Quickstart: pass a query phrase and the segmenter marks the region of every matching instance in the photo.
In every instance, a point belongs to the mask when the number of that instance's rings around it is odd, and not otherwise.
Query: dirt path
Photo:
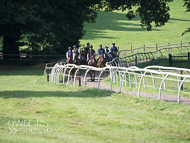
[[[97,88],[98,86],[98,78],[99,74],[97,71],[96,74],[95,81],[93,82],[91,82],[89,74],[87,75],[85,84],[87,84],[84,86],[91,88]],[[161,100],[163,100],[169,102],[177,102],[177,96],[165,94],[163,92],[161,95]],[[153,98],[158,99],[158,97],[159,93],[152,93],[140,92],[140,96],[141,96],[149,98]],[[190,98],[186,97],[182,97],[181,95],[180,99],[180,103],[188,105],[190,105]],[[108,85],[102,82],[103,78],[101,78],[100,83],[100,89],[110,90],[110,85]],[[122,90],[122,93],[131,95],[136,96],[137,96],[137,91],[130,91]],[[117,92],[119,92],[119,88],[112,88],[112,91]],[[83,77],[81,83],[83,86],[84,82],[84,78]],[[84,76],[83,74],[82,77]]]

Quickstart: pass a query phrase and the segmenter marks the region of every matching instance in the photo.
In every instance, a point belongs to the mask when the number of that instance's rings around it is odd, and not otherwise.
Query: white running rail
[[[85,86],[86,82],[86,77],[89,71],[89,70],[100,71],[100,73],[98,79],[98,90],[100,87],[100,77],[103,72],[108,71],[110,72],[110,78],[111,82],[110,87],[110,91],[112,91],[113,82],[117,82],[117,85],[121,86],[120,87],[120,93],[122,90],[122,86],[124,82],[126,87],[127,83],[129,83],[130,88],[132,84],[135,84],[138,89],[137,95],[139,98],[140,94],[141,87],[143,84],[145,89],[146,85],[148,87],[158,88],[159,90],[158,96],[158,100],[161,100],[161,93],[162,89],[167,90],[172,90],[168,88],[166,88],[166,81],[170,81],[178,83],[176,87],[178,94],[178,99],[177,101],[179,104],[180,100],[180,94],[183,93],[190,94],[190,93],[181,91],[182,85],[186,82],[190,88],[190,69],[182,68],[171,67],[155,66],[149,66],[142,69],[135,66],[129,67],[130,68],[107,65],[109,66],[102,68],[100,68],[83,65],[78,66],[73,64],[69,64],[63,65],[57,64],[52,68],[51,73],[51,81],[59,83],[61,78],[63,80],[62,83],[66,83],[67,84],[70,82],[71,72],[72,69],[77,69],[75,70],[74,79],[74,85],[75,85],[78,70],[82,69],[86,71],[83,77],[83,86]],[[151,78],[152,82],[152,86],[145,83],[145,78]],[[132,82],[132,75],[135,79],[135,82]],[[68,74],[66,72],[69,67],[70,70]],[[156,83],[157,85],[159,81],[159,85],[160,86],[156,87]],[[183,74],[178,73],[183,70]],[[68,80],[66,81],[65,82],[65,77]],[[164,88],[161,87],[164,86]],[[120,83],[119,81],[120,78]]]

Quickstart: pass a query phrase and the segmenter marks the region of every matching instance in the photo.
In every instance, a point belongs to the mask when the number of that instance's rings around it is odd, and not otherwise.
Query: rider
[[[68,47],[68,53],[67,51],[66,56],[67,60],[69,56],[70,57],[73,59],[73,55],[72,48],[70,47]]]
[[[96,64],[95,55],[95,50],[94,50],[92,45],[90,45],[90,48],[87,54],[87,62],[89,62],[92,55],[94,58]]]
[[[80,50],[76,47],[78,46],[74,45],[73,48],[72,52],[75,53],[73,52],[78,51],[78,56],[80,62],[80,57],[81,55]],[[74,56],[72,57],[74,58]],[[73,60],[74,60],[75,59],[73,59]],[[75,62],[76,62],[76,61],[75,60]]]
[[[99,58],[99,57],[103,55],[104,60],[105,62],[105,51],[102,47],[102,43],[101,45],[100,43],[98,51],[98,56],[99,56],[97,60],[98,62]]]
[[[87,43],[87,47],[83,50],[85,50],[84,55],[84,57],[87,61],[87,54],[90,48],[90,43]]]
[[[116,56],[117,58],[118,56],[117,54],[118,50],[116,46],[115,48],[115,43],[112,43],[111,51],[113,51]]]
[[[111,59],[113,57],[110,55],[111,51],[108,44],[105,45],[106,49],[105,52],[107,56]]]

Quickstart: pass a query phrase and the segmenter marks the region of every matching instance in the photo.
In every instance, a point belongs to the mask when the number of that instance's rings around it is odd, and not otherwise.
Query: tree
[[[104,8],[105,6],[105,11],[121,10],[123,11],[128,10],[126,17],[130,20],[133,18],[137,16],[139,16],[141,20],[141,25],[142,27],[146,27],[148,31],[150,31],[152,27],[152,23],[154,22],[156,27],[165,25],[165,24],[169,19],[170,18],[169,11],[169,7],[167,4],[174,0],[116,0],[104,0],[106,1],[102,1],[102,4]],[[136,9],[133,8],[136,7]]]
[[[28,0],[27,1],[23,0],[22,0],[1,0],[0,3],[0,20],[1,18],[0,25],[0,33],[2,37],[3,35],[3,53],[6,54],[19,54],[19,48],[22,44],[23,43],[18,41],[23,38],[22,36],[29,33],[29,32],[36,33],[39,31],[39,27],[43,26],[45,22],[41,18],[44,12],[41,10],[40,12],[39,10],[44,7],[44,3],[48,1],[44,0],[42,4],[42,1]],[[47,6],[46,3],[45,6]]]
[[[3,44],[3,54],[19,54],[19,45],[27,45],[30,47],[24,51],[31,51],[36,54],[41,53],[48,54],[46,53],[57,54],[64,54],[67,50],[68,46],[79,45],[79,41],[85,33],[83,29],[83,25],[84,21],[90,22],[94,22],[97,16],[96,10],[104,9],[106,11],[121,10],[123,11],[128,10],[126,16],[130,20],[136,16],[139,16],[141,19],[141,27],[147,27],[147,30],[151,30],[153,22],[157,26],[163,26],[169,19],[169,8],[166,3],[173,1],[171,0],[105,0],[71,0],[73,1],[59,0],[56,1],[52,0],[1,0],[0,3],[0,34],[4,37]],[[24,42],[20,42],[23,37],[27,37],[28,41]],[[135,7],[137,9],[131,9]]]
[[[68,45],[79,44],[79,39],[81,39],[85,32],[83,30],[83,25],[84,21],[93,22],[98,14],[90,7],[100,1],[98,0],[94,0],[89,2],[88,0],[79,0],[81,1],[74,0],[70,1],[60,0],[55,1],[53,0],[0,0],[0,17],[1,18],[0,25],[0,36],[3,36],[3,54],[19,54],[19,46],[28,44],[30,46],[28,50],[32,50],[33,52],[37,53],[41,51],[48,51],[52,53],[64,54],[67,49]],[[25,35],[29,40],[26,42],[19,42]]]

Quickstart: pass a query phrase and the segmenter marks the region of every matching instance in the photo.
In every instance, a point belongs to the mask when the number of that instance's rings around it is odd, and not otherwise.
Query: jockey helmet
[[[109,48],[109,45],[107,44],[104,46],[107,48]]]
[[[72,50],[72,48],[70,47],[68,47],[68,50]]]
[[[100,44],[99,47],[102,47],[102,44]]]
[[[90,45],[90,43],[87,43],[87,45]]]
[[[112,45],[115,45],[115,43],[112,43]]]
[[[91,46],[90,44],[90,48],[93,48],[92,44]]]
[[[77,48],[76,44],[75,46],[74,44],[73,48]]]

